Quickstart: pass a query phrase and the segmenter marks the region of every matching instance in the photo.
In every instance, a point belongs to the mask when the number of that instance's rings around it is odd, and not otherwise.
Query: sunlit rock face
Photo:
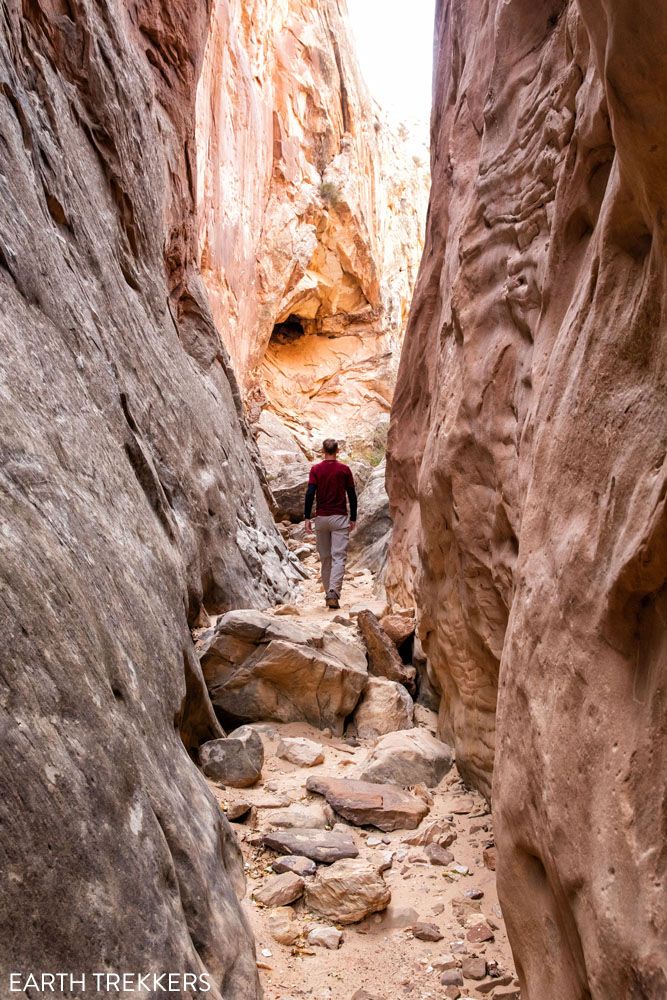
[[[0,38],[0,364],[2,411],[0,582],[3,649],[0,677],[0,848],[3,876],[0,892],[0,978],[6,984],[10,972],[129,970],[211,974],[209,996],[253,1000],[260,994],[252,937],[235,895],[243,890],[242,864],[236,840],[186,750],[220,734],[188,631],[200,611],[271,603],[289,596],[284,549],[267,510],[229,361],[217,335],[196,268],[194,123],[196,83],[207,32],[206,4],[179,0],[41,2],[3,5]]]
[[[261,0],[250,5],[237,0],[216,4],[198,94],[198,180],[200,264],[218,327],[231,355],[253,421],[264,406],[275,412],[307,451],[325,435],[344,439],[360,453],[372,450],[377,427],[387,423],[401,341],[423,241],[423,223],[428,184],[426,158],[406,134],[392,131],[374,107],[358,72],[341,0]]]
[[[493,793],[499,852],[499,883],[524,995],[528,1000],[664,996],[665,990],[664,806],[665,802],[665,623],[667,619],[665,293],[667,15],[662,5],[606,0],[592,2],[439,3],[435,97],[432,125],[432,192],[426,244],[404,347],[390,429],[388,475],[395,529],[388,582],[396,604],[418,603],[421,637],[442,688],[441,735],[455,743],[461,773],[488,794]]]

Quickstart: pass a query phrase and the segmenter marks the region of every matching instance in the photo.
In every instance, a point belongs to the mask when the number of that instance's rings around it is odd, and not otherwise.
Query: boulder
[[[283,945],[291,945],[297,940],[301,933],[301,929],[296,917],[294,910],[289,906],[279,906],[272,910],[267,919],[267,925],[269,932],[274,940]]]
[[[304,738],[292,738],[284,737],[279,744],[276,751],[277,756],[301,767],[311,767],[323,763],[325,758],[323,747],[314,741]]]
[[[390,831],[398,829],[414,829],[429,812],[429,807],[423,799],[407,792],[395,785],[385,785],[348,779],[318,777],[314,775],[308,778],[306,785],[308,790],[323,795],[334,810],[346,820],[357,825],[372,825],[384,831]]]
[[[311,946],[316,946],[323,947],[330,950],[337,950],[342,942],[343,936],[343,932],[335,927],[329,926],[316,925],[308,932],[307,941]]]
[[[368,667],[370,675],[386,678],[414,688],[416,672],[414,668],[403,663],[395,645],[384,631],[374,613],[367,608],[358,613],[357,620],[358,627],[366,647],[368,656]]]
[[[414,705],[408,692],[401,684],[382,678],[370,677],[354,716],[354,723],[359,737],[366,738],[374,738],[397,730],[412,729]]]
[[[301,877],[293,872],[286,872],[271,877],[260,887],[254,890],[253,895],[255,901],[266,907],[280,907],[285,906],[295,901],[303,895],[305,883]]]
[[[199,762],[206,776],[224,785],[241,788],[248,787],[255,784],[260,778],[264,759],[263,745],[260,737],[251,727],[243,726],[229,734],[228,738],[212,740],[202,745],[199,750]]]
[[[304,803],[295,803],[284,809],[272,810],[269,816],[269,823],[273,828],[294,829],[324,829],[329,823],[329,816],[319,801]]]
[[[353,711],[367,682],[366,658],[360,646],[336,626],[322,626],[250,610],[230,612],[220,617],[214,628],[206,631],[200,638],[198,650],[204,675],[212,701],[224,719],[233,723],[266,720],[282,722],[305,721],[319,728],[328,727],[337,734],[342,734],[345,719]]]
[[[279,830],[266,833],[261,840],[264,846],[282,854],[303,856],[319,863],[329,864],[344,858],[356,858],[360,852],[350,836],[337,831],[327,831],[316,829],[298,829],[293,830]]]
[[[381,618],[379,623],[384,632],[397,647],[400,646],[414,633],[416,625],[416,617],[414,608],[400,609],[391,612],[385,615]]]
[[[382,737],[372,751],[359,776],[363,780],[382,783],[389,782],[407,787],[422,783],[430,787],[436,786],[452,767],[454,761],[452,749],[421,728],[390,733]]]
[[[430,844],[437,844],[443,847],[447,847],[453,843],[457,838],[457,833],[453,826],[447,820],[441,819],[437,819],[426,824],[417,832],[401,839],[403,843],[412,846],[424,846]]]
[[[339,861],[325,869],[320,869],[313,880],[306,888],[306,905],[311,909],[338,923],[346,924],[359,922],[372,913],[384,910],[390,902],[391,894],[383,878],[374,866],[363,860],[346,859]]]
[[[286,872],[292,872],[302,877],[315,874],[316,868],[315,862],[310,859],[303,856],[297,856],[287,855],[273,861],[272,866],[273,871],[278,874]]]

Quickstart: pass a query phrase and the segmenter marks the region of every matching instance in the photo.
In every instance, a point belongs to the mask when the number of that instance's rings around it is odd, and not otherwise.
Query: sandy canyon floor
[[[380,868],[391,862],[382,875],[392,895],[388,909],[346,926],[309,911],[302,897],[287,908],[264,906],[252,897],[276,876],[271,866],[280,856],[262,846],[261,835],[275,826],[274,818],[293,805],[329,809],[321,796],[307,792],[306,781],[312,774],[351,778],[367,757],[375,740],[347,740],[302,724],[283,725],[271,722],[260,726],[265,752],[262,780],[248,790],[210,786],[225,811],[252,806],[245,816],[233,823],[244,857],[248,888],[243,904],[256,938],[258,964],[266,1000],[294,1000],[306,997],[337,1000],[384,1000],[404,996],[420,1000],[444,997],[515,999],[520,996],[495,885],[492,817],[483,798],[465,788],[454,766],[436,788],[430,789],[430,812],[416,830],[381,831],[349,825],[329,811],[329,824],[349,834],[359,849],[359,857]],[[300,618],[323,623],[337,614],[350,620],[352,633],[356,611],[366,606],[379,613],[385,603],[373,592],[370,572],[358,570],[347,579],[340,613],[324,609],[314,557],[305,561],[311,577],[303,584],[298,609]],[[455,857],[450,866],[431,864],[422,847],[405,843],[436,820],[450,823],[457,836],[448,849]],[[276,747],[283,736],[308,738],[321,745],[325,761],[312,767],[299,767],[275,755]],[[313,927],[333,927],[342,931],[341,945],[330,949],[307,941]],[[438,941],[418,939],[411,929],[421,923],[432,925],[427,934]],[[418,723],[434,729],[435,715],[421,708]],[[282,945],[274,936],[275,927],[286,929],[292,943]],[[471,979],[467,973],[479,974],[481,958],[483,978]]]

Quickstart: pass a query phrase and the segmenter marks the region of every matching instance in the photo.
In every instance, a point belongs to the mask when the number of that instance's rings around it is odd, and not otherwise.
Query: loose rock
[[[461,969],[464,979],[467,979],[476,981],[484,979],[487,973],[486,961],[482,958],[467,958],[463,960]]]
[[[302,767],[311,767],[323,763],[325,758],[324,752],[321,745],[305,738],[293,738],[283,737],[277,748],[276,755],[280,758]]]
[[[300,928],[293,909],[288,906],[281,906],[275,908],[268,917],[267,924],[270,935],[279,943],[285,945],[290,945],[294,943],[300,935]]]
[[[311,776],[307,781],[306,786],[308,790],[325,796],[332,808],[347,820],[357,825],[373,825],[384,831],[417,827],[429,810],[428,805],[421,799],[393,785],[382,785],[348,779],[341,779]]]
[[[401,659],[394,644],[382,628],[377,618],[372,611],[366,609],[359,612],[357,618],[357,623],[368,653],[368,660],[369,672],[376,677],[381,677],[398,682],[409,687],[414,687],[414,681],[416,674],[415,668],[404,664]]]
[[[291,871],[269,878],[266,883],[254,891],[253,896],[255,901],[267,907],[285,906],[295,901],[303,895],[305,883],[301,877]]]
[[[306,888],[306,903],[308,907],[336,922],[345,924],[359,922],[372,913],[384,910],[390,902],[391,894],[384,880],[373,865],[361,860],[344,860],[335,863],[328,868],[318,870],[314,879]]]
[[[442,940],[444,936],[438,927],[434,923],[420,922],[413,925],[411,929],[413,936],[419,940],[425,941],[436,942]]]
[[[374,738],[398,730],[411,729],[413,725],[414,702],[407,691],[401,684],[382,678],[370,677],[354,717],[357,733],[362,738]]]
[[[343,936],[343,932],[332,926],[323,926],[317,925],[308,933],[307,940],[310,945],[322,947],[331,950],[337,950],[342,942]]]
[[[334,831],[327,831],[315,829],[279,830],[265,834],[262,838],[262,843],[267,847],[279,853],[303,856],[317,862],[327,864],[346,858],[357,858],[359,851],[350,836]]]
[[[242,788],[255,784],[260,779],[264,758],[264,752],[262,742],[258,734],[250,726],[241,726],[224,739],[217,739],[203,744],[199,750],[199,762],[206,776],[225,785]]]
[[[316,866],[315,862],[308,858],[303,856],[296,856],[289,855],[276,859],[272,864],[272,870],[278,874],[287,872],[291,872],[302,877],[314,875],[316,871]]]
[[[425,846],[424,852],[431,864],[445,867],[451,865],[454,861],[454,855],[449,851],[437,844],[433,843]]]
[[[328,818],[322,805],[318,802],[310,802],[308,803],[293,803],[288,808],[272,810],[269,819],[270,825],[275,828],[292,829],[324,829],[328,824]]]
[[[452,767],[454,759],[452,749],[422,729],[410,729],[385,735],[378,742],[359,776],[364,780],[379,782],[391,782],[407,787],[422,783],[428,787],[435,787]]]

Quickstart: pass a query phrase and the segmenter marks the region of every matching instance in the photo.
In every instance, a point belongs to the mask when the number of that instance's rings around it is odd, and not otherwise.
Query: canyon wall
[[[244,881],[237,843],[186,751],[220,731],[208,700],[188,628],[202,611],[270,603],[290,596],[283,545],[269,515],[229,358],[217,334],[196,267],[194,97],[208,28],[207,4],[172,0],[43,0],[27,3],[3,0],[0,45],[0,366],[2,400],[0,614],[4,643],[0,684],[2,736],[0,971],[76,970],[209,971],[213,997],[255,998],[259,993],[253,942],[235,897]]]
[[[442,687],[441,733],[456,744],[458,766],[467,779],[493,798],[499,854],[499,884],[525,1000],[657,998],[667,994],[665,900],[667,520],[665,515],[667,428],[665,209],[667,205],[667,13],[662,5],[626,0],[496,0],[463,4],[445,0],[438,3],[431,160],[433,181],[426,243],[402,357],[389,437],[388,484],[395,526],[388,581],[394,601],[419,605],[421,638]]]
[[[392,130],[374,107],[360,76],[349,35],[344,0],[259,0],[251,4],[235,0],[216,6],[197,99],[198,184],[200,263],[215,317],[233,361],[253,421],[265,410],[281,422],[301,450],[310,451],[325,435],[342,438],[360,454],[383,450],[382,432],[375,441],[378,425],[387,424],[400,346],[422,246],[428,179],[426,159],[406,131]],[[260,444],[269,462],[272,445],[260,436]]]

